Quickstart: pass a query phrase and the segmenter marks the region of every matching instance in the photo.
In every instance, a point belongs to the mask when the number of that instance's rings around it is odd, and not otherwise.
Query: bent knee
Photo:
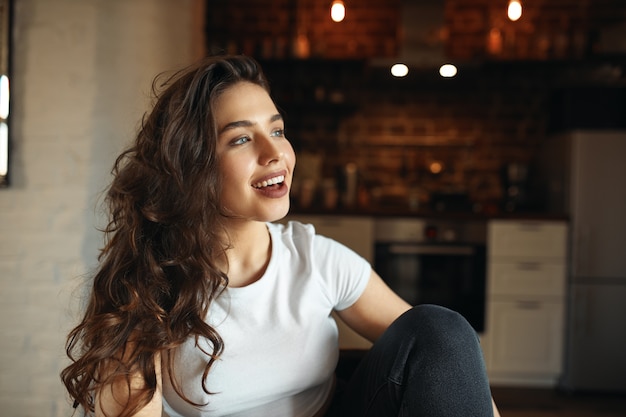
[[[478,341],[478,337],[475,331],[466,319],[458,312],[442,306],[431,304],[422,304],[414,307],[406,312],[393,323],[405,331],[413,332],[419,337],[427,337],[432,340],[439,339],[446,343],[453,341]]]

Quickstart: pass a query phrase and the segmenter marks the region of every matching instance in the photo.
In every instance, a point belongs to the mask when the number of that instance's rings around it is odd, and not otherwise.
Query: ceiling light
[[[334,0],[331,6],[331,19],[336,22],[341,22],[345,17],[345,6],[342,0]]]
[[[457,73],[457,67],[452,64],[445,64],[440,67],[439,72],[442,77],[447,78],[454,77]]]
[[[403,77],[407,75],[409,71],[408,67],[404,64],[400,63],[396,63],[398,64],[394,64],[391,68],[391,74],[396,77]]]

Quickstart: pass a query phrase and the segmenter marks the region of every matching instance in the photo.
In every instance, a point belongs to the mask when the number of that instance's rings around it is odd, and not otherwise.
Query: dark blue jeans
[[[474,330],[461,315],[448,309],[432,305],[419,305],[406,312],[394,322],[371,348],[346,384],[339,384],[331,409],[327,415],[331,417],[345,417],[426,416],[430,417],[453,416],[472,417],[493,416],[490,390],[478,337]]]

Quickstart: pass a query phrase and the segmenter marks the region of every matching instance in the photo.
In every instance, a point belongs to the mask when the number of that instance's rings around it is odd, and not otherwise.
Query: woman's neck
[[[230,243],[230,248],[226,251],[226,255],[228,263],[225,270],[229,278],[229,287],[241,287],[249,285],[258,280],[263,276],[269,262],[271,255],[271,239],[265,222],[249,221],[244,222],[237,222],[228,228],[229,232],[228,238]]]

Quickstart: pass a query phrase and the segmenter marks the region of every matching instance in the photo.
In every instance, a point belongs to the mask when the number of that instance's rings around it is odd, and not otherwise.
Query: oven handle
[[[428,245],[401,245],[393,244],[388,247],[388,251],[390,254],[413,255],[457,255],[461,256],[468,255],[473,255],[475,251],[474,247],[470,246],[450,246]]]

